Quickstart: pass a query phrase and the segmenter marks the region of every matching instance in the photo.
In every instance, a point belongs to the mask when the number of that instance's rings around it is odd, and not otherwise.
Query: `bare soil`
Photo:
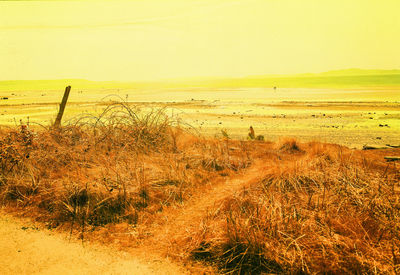
[[[2,211],[0,214],[0,255],[0,266],[1,274],[178,274],[185,273],[181,269],[165,260],[161,260],[155,257],[151,259],[136,255],[134,256],[126,252],[122,252],[110,247],[98,246],[86,243],[82,244],[79,240],[70,240],[67,235],[52,232],[26,219],[17,219]]]

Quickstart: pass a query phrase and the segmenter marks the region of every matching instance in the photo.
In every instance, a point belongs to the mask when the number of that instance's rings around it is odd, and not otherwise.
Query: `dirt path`
[[[152,237],[147,240],[146,246],[152,246],[158,249],[169,251],[170,256],[177,249],[176,244],[189,236],[190,232],[194,232],[200,228],[203,218],[207,216],[208,212],[213,209],[218,209],[226,198],[238,193],[263,177],[267,172],[266,165],[261,161],[255,161],[249,168],[245,169],[239,174],[217,184],[211,186],[201,192],[199,192],[190,199],[184,203],[182,207],[170,210],[163,215],[158,223],[153,223],[153,231],[150,229]]]
[[[4,213],[0,210],[0,274],[115,274],[180,274],[184,272],[179,268],[170,263],[161,261],[158,259],[146,259],[142,257],[138,257],[106,247],[101,247],[90,244],[86,244],[76,241],[69,241],[67,236],[46,230],[40,229],[30,222],[25,220],[18,220]]]

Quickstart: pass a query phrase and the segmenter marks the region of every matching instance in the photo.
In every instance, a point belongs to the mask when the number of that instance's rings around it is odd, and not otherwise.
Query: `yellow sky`
[[[400,0],[199,0],[148,0],[110,1],[0,1],[0,80],[15,79],[37,79],[82,78],[97,80],[152,80],[204,76],[243,76],[247,75],[315,72],[356,67],[361,68],[400,69]]]

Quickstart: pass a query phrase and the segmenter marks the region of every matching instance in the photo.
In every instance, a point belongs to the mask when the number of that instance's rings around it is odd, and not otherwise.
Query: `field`
[[[105,245],[152,263],[155,259],[170,259],[182,272],[197,273],[262,274],[313,274],[328,273],[387,274],[400,272],[400,172],[396,163],[385,161],[384,156],[400,156],[400,148],[360,150],[364,145],[375,146],[400,145],[400,94],[398,88],[383,86],[372,88],[281,87],[275,88],[250,87],[236,88],[138,87],[113,83],[96,83],[94,87],[85,82],[68,80],[73,85],[62,128],[52,127],[66,81],[38,82],[34,85],[9,82],[1,88],[0,131],[0,201],[3,209],[17,217],[28,217],[39,224],[37,231],[54,231],[88,243]],[[251,125],[255,132],[248,132]]]

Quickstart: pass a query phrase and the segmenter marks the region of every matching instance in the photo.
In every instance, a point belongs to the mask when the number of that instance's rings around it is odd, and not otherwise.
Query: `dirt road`
[[[64,235],[57,234],[47,230],[37,228],[33,223],[23,220],[19,220],[8,215],[0,210],[0,274],[180,274],[184,272],[171,263],[161,261],[157,259],[146,259],[111,249],[112,248],[96,246],[92,244],[83,244],[77,241],[70,240]]]

